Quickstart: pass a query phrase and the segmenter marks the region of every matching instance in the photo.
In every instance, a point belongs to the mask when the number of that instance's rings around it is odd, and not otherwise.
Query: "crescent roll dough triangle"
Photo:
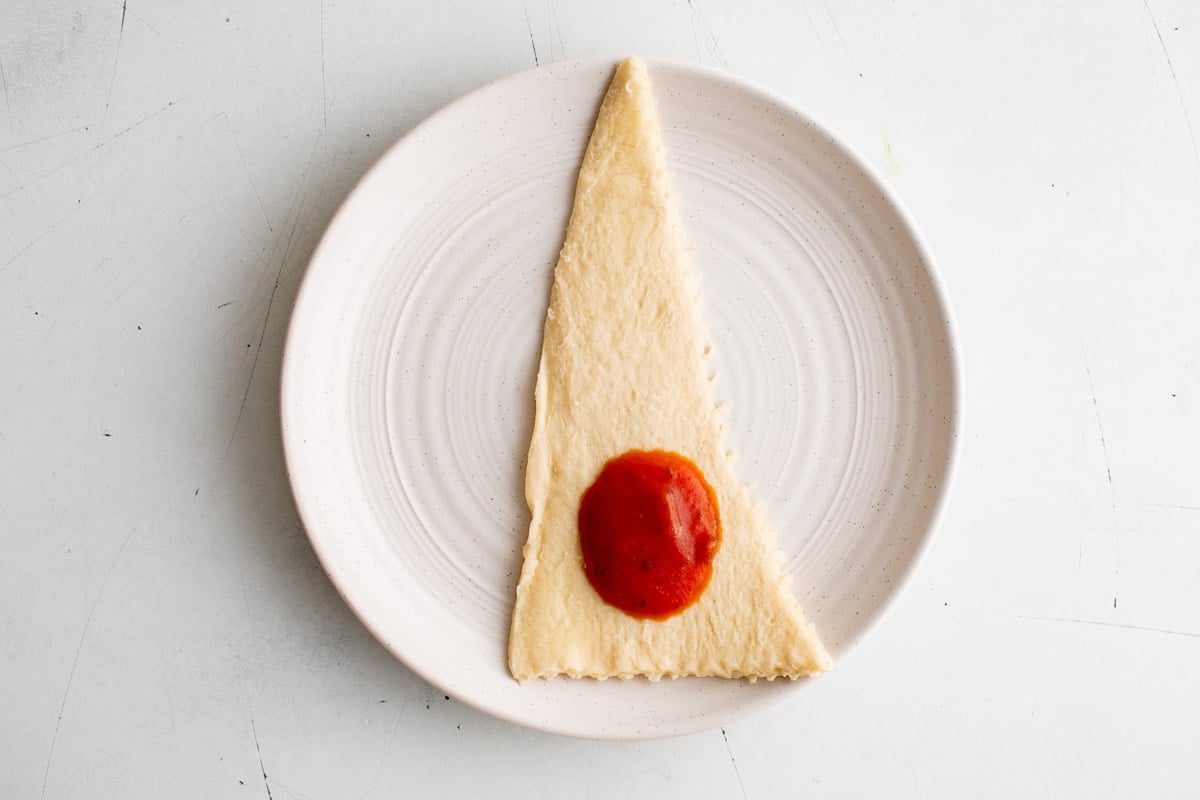
[[[681,220],[672,198],[650,81],[643,62],[632,58],[619,65],[606,94],[579,173],[573,209],[553,280],[535,395],[535,421],[527,460],[526,495],[532,516],[510,630],[509,669],[518,681],[541,677],[711,676],[756,678],[801,677],[828,670],[832,661],[792,594],[766,516],[734,475],[723,442],[724,430],[711,394],[696,283]],[[662,621],[636,619],[602,601],[582,570],[577,518],[580,498],[609,459],[633,449],[675,451],[699,466],[718,498],[723,533],[710,584],[694,605]]]

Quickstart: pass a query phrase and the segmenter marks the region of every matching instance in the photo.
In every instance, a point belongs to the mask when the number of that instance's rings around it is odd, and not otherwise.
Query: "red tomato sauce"
[[[690,460],[674,452],[632,450],[608,461],[580,501],[578,523],[585,575],[604,601],[634,617],[661,620],[679,613],[697,601],[711,581],[713,559],[721,543],[721,529],[717,498],[698,467]]]

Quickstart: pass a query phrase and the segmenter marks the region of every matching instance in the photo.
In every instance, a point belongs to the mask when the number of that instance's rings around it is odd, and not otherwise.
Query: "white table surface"
[[[1195,797],[1200,791],[1200,49],[1200,4],[1183,0],[984,3],[701,0],[666,2],[167,2],[163,0],[9,0],[0,20],[0,712],[0,795],[7,797],[343,798],[448,796],[713,797]],[[340,201],[383,150],[429,113],[478,86],[541,61],[629,53],[707,63],[773,88],[807,109],[872,161],[905,201],[934,250],[958,320],[967,395],[959,472],[932,553],[884,622],[829,675],[765,712],[692,737],[633,743],[577,741],[510,726],[465,706],[416,677],[369,636],[322,574],[297,517],[283,465],[278,418],[279,364],[291,307],[310,254]]]

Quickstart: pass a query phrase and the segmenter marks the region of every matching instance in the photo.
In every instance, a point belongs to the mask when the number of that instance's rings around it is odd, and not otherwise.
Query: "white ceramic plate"
[[[805,683],[708,680],[515,682],[505,670],[509,617],[528,521],[522,486],[540,338],[555,257],[564,233],[578,165],[614,62],[560,63],[515,75],[476,91],[431,117],[391,149],[352,192],[316,251],[295,307],[284,360],[282,414],[288,467],[300,513],[326,572],[365,625],[405,664],[449,694],[502,718],[548,731],[599,738],[651,737],[707,729],[804,687]],[[650,65],[677,191],[701,276],[721,399],[730,401],[730,443],[738,452],[741,477],[753,483],[779,533],[795,590],[835,658],[844,655],[892,600],[925,545],[943,497],[954,450],[959,382],[947,309],[925,247],[880,180],[827,131],[774,95],[704,68],[655,62]]]

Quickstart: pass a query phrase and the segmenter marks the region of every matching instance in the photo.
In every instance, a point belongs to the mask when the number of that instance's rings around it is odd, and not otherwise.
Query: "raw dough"
[[[535,422],[527,462],[526,495],[532,516],[509,638],[509,668],[517,680],[560,675],[597,678],[645,676],[800,677],[828,670],[832,661],[792,594],[765,514],[733,474],[718,408],[713,404],[695,279],[679,213],[670,194],[664,152],[649,78],[644,63],[632,57],[619,65],[604,100],[579,173],[573,209],[554,277],[536,386]],[[724,536],[709,587],[695,604],[665,621],[639,620],[602,602],[582,570],[577,519],[580,498],[607,460],[631,449],[667,449],[689,457],[700,467],[718,496]]]

